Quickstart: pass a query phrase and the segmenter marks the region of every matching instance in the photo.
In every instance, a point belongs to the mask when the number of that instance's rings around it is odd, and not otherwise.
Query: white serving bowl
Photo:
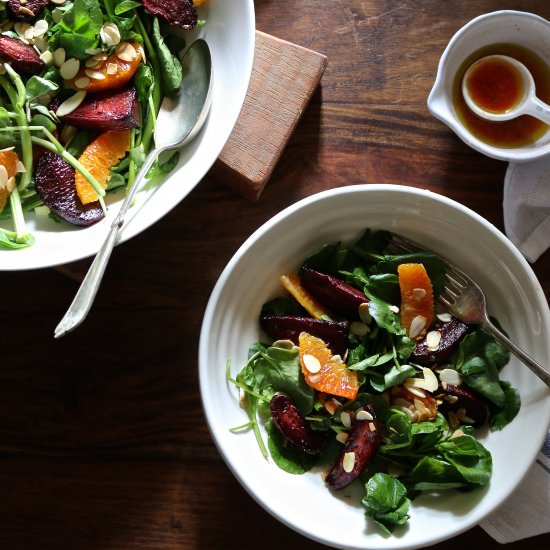
[[[532,51],[550,65],[550,22],[532,13],[508,10],[501,10],[482,15],[472,20],[456,32],[447,46],[440,60],[435,82],[427,101],[430,112],[437,118],[447,125],[469,146],[490,157],[504,161],[523,162],[535,159],[550,153],[550,131],[532,143],[524,146],[507,148],[491,145],[481,140],[462,124],[453,105],[453,83],[456,73],[464,61],[473,53],[483,47],[501,43],[520,45]]]
[[[385,538],[366,520],[360,502],[360,490],[353,486],[336,496],[327,489],[318,471],[297,476],[286,473],[263,458],[252,433],[231,433],[229,429],[247,422],[245,411],[239,405],[237,391],[225,381],[226,362],[231,359],[231,372],[235,375],[246,361],[248,347],[260,338],[258,318],[262,303],[284,293],[278,283],[279,274],[298,268],[305,257],[322,244],[356,239],[366,227],[387,229],[407,236],[451,259],[479,282],[486,291],[491,314],[496,316],[513,339],[543,364],[550,365],[550,313],[543,291],[527,262],[503,234],[477,214],[456,202],[428,191],[393,185],[360,185],[335,189],[312,196],[287,208],[258,229],[239,249],[221,275],[213,291],[204,316],[199,347],[200,390],[210,430],[225,461],[246,490],[267,510],[286,525],[317,541],[340,548],[411,548],[429,545],[453,536],[475,525],[501,503],[519,483],[540,449],[550,418],[549,391],[529,370],[513,358],[503,371],[503,378],[508,379],[519,389],[523,403],[519,416],[502,431],[482,435],[481,440],[493,454],[494,470],[490,486],[467,493],[450,491],[440,496],[424,495],[413,502],[408,528],[397,530],[394,537]]]
[[[205,7],[199,8],[199,17],[207,20],[206,25],[184,34],[187,44],[200,37],[206,40],[211,50],[213,71],[213,93],[212,106],[205,125],[194,141],[182,150],[178,167],[158,186],[138,193],[134,204],[126,217],[127,222],[120,233],[119,242],[123,242],[140,233],[161,218],[179,203],[200,181],[215,161],[230,135],[245,99],[253,64],[255,36],[254,0],[210,0]],[[109,210],[106,219],[88,228],[79,228],[66,223],[57,223],[45,217],[38,218],[32,213],[26,215],[28,230],[37,238],[34,246],[20,250],[7,250],[0,247],[0,270],[20,270],[47,267],[67,263],[95,254],[101,245],[124,197],[123,192],[108,196]],[[12,229],[11,220],[1,220],[0,226]]]

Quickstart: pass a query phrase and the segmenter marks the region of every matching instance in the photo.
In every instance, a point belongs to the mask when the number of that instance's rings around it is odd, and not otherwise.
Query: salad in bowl
[[[509,352],[489,334],[474,326],[469,326],[436,307],[437,298],[445,286],[446,263],[433,253],[423,251],[408,253],[391,252],[394,235],[386,231],[368,229],[352,245],[327,244],[304,260],[296,273],[283,273],[279,280],[287,293],[263,304],[258,321],[266,337],[249,348],[247,364],[234,376],[227,370],[227,379],[239,388],[241,404],[250,420],[232,431],[254,430],[261,452],[287,473],[301,474],[313,468],[319,469],[328,489],[336,493],[357,481],[363,488],[361,502],[367,516],[386,534],[408,521],[410,502],[423,492],[437,493],[453,489],[465,491],[490,483],[493,457],[476,436],[480,430],[502,430],[520,412],[520,394],[509,382],[500,379],[499,372],[509,361]],[[267,445],[258,424],[262,424],[267,437]]]
[[[103,219],[107,210],[105,199],[107,192],[130,188],[145,157],[152,147],[156,116],[164,97],[176,93],[182,80],[182,68],[178,56],[185,45],[185,33],[206,22],[199,19],[196,7],[205,2],[189,0],[8,0],[0,5],[0,247],[16,249],[32,246],[34,239],[26,224],[26,213],[31,212],[77,226],[90,226]],[[177,151],[157,161],[148,174],[150,186],[159,181],[176,166],[179,157]]]

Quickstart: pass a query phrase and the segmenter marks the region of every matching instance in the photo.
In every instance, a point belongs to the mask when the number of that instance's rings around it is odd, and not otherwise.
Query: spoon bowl
[[[461,90],[465,101],[469,108],[478,116],[485,119],[497,122],[507,121],[525,115],[530,115],[550,125],[550,106],[537,98],[534,79],[528,68],[522,63],[513,57],[495,54],[483,57],[474,62],[466,71],[462,81]],[[511,80],[515,81],[518,87],[517,98],[512,98],[511,102],[502,109],[491,109],[486,105],[482,105],[473,92],[474,84],[478,73],[482,70],[488,68],[490,64],[500,66],[506,70]],[[499,84],[508,93],[508,86],[504,86],[504,82],[498,82],[498,75],[490,75],[487,84],[488,91],[487,95],[499,94]]]

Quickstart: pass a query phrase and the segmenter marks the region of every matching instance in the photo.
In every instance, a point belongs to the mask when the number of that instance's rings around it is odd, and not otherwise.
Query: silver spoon
[[[472,64],[465,73],[462,82],[462,93],[466,103],[471,110],[479,116],[488,120],[499,122],[513,119],[523,115],[530,115],[550,125],[550,106],[542,101],[536,96],[535,83],[532,75],[528,68],[522,63],[514,58],[509,56],[495,54],[483,57]],[[522,86],[522,94],[517,103],[503,112],[493,112],[486,109],[479,105],[471,95],[468,83],[471,76],[480,65],[491,61],[492,60],[497,60],[508,64],[516,73],[520,78]]]
[[[155,148],[149,153],[121,207],[102,246],[91,265],[74,299],[63,318],[56,328],[54,334],[55,338],[59,338],[72,331],[83,322],[91,308],[119,233],[124,224],[126,214],[147,173],[158,156],[164,151],[181,147],[193,140],[204,124],[210,108],[212,95],[212,65],[209,47],[204,40],[198,39],[189,47],[182,60],[183,70],[183,80],[176,99],[165,98],[161,106],[155,128]]]

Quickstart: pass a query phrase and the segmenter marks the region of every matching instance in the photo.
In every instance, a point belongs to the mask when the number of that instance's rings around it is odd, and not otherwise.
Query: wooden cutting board
[[[214,177],[248,199],[256,201],[267,183],[292,133],[318,85],[327,65],[327,56],[258,31],[257,30],[254,63],[248,92],[242,109],[231,136],[211,171]]]

